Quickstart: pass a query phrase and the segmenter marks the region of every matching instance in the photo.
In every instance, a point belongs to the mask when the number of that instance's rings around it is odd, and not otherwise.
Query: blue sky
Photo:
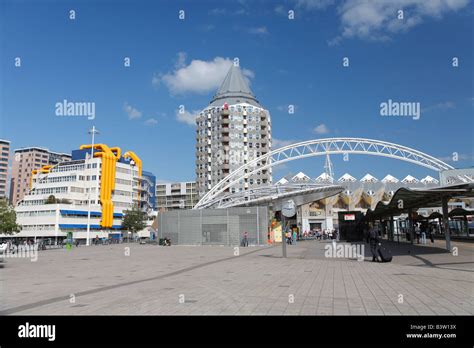
[[[446,160],[456,167],[473,166],[473,5],[469,0],[434,1],[408,0],[389,0],[376,2],[316,0],[257,1],[21,1],[1,0],[0,5],[1,63],[0,88],[0,137],[12,141],[12,149],[29,146],[39,146],[66,153],[91,140],[86,132],[94,124],[100,131],[97,141],[136,152],[143,160],[145,169],[154,173],[159,180],[195,180],[195,129],[191,123],[193,114],[207,105],[219,84],[231,59],[238,57],[258,99],[271,112],[275,145],[318,138],[350,136],[377,139],[398,143]],[[348,172],[359,178],[369,171],[380,179],[388,173],[401,178],[408,174],[420,177],[437,173],[418,166],[399,161],[375,157],[353,155],[347,163],[339,156],[332,156],[336,177]],[[422,112],[419,121],[408,117],[381,117],[379,104],[389,99],[402,102],[420,102]],[[64,100],[95,102],[96,117],[58,117],[55,113],[55,104]],[[315,177],[322,173],[324,157],[289,163],[273,172],[275,178],[301,170]],[[187,112],[177,119],[176,110],[183,104]],[[459,162],[451,162],[452,152],[459,153]],[[297,106],[293,115],[286,111],[289,104]],[[459,67],[452,67],[452,57],[459,57]],[[131,67],[124,67],[124,57],[130,57]],[[349,57],[349,67],[342,67],[343,57]],[[179,10],[185,10],[185,20],[178,19]],[[15,57],[21,57],[21,67],[15,67]],[[69,19],[69,10],[75,10],[76,19]],[[288,10],[294,10],[295,19],[288,19]],[[402,20],[396,17],[400,9],[404,11]]]

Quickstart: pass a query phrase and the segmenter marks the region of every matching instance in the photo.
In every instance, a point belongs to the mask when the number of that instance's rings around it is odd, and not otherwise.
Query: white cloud
[[[200,25],[199,30],[206,32],[209,32],[214,30],[215,29],[216,29],[215,25],[211,24],[206,24],[201,26]]]
[[[265,35],[269,33],[266,27],[267,26],[263,26],[259,27],[250,28],[246,31],[251,34],[261,35]]]
[[[212,61],[192,60],[187,66],[185,63],[185,54],[180,51],[174,71],[161,75],[154,74],[152,82],[157,87],[162,81],[172,94],[183,94],[188,92],[193,93],[206,93],[215,90],[220,86],[233,62],[230,58],[216,57]],[[247,80],[254,77],[254,73],[246,68],[241,70]]]
[[[455,109],[456,107],[455,103],[451,101],[445,101],[447,102],[443,102],[433,105],[429,106],[425,108],[422,108],[421,112],[429,112],[435,110],[442,110]]]
[[[321,124],[317,126],[313,129],[313,131],[314,133],[319,134],[325,134],[329,133],[329,130],[325,124]]]
[[[142,116],[142,112],[141,112],[127,103],[126,101],[123,108],[124,110],[127,114],[129,119],[131,120],[140,118]]]
[[[286,110],[287,106],[285,105],[280,105],[275,108],[279,111],[283,111]]]
[[[240,9],[239,9],[234,12],[233,13],[233,14],[238,15],[244,15],[248,14],[247,10],[246,10],[242,8]]]
[[[152,126],[157,124],[158,122],[157,120],[153,118],[151,118],[147,119],[144,123],[146,124],[144,125]]]
[[[276,149],[282,147],[295,143],[297,141],[289,140],[283,140],[275,138],[272,138],[272,149]]]
[[[245,69],[241,69],[243,74],[244,78],[249,85],[251,83],[250,79],[253,79],[255,77],[255,73],[253,71],[243,68]]]
[[[244,8],[240,8],[236,10],[230,10],[223,8],[214,8],[207,12],[211,15],[215,16],[234,15],[243,15],[247,14],[247,10]],[[239,5],[245,6],[244,2]]]
[[[447,102],[440,103],[436,105],[436,108],[445,109],[451,109],[455,108],[455,103],[451,101],[445,101]]]
[[[183,68],[185,65],[185,63],[187,55],[185,52],[178,52],[177,57],[178,55],[177,60],[175,64],[175,68],[178,69]]]
[[[406,31],[422,22],[424,18],[441,18],[444,13],[458,10],[464,7],[468,4],[469,0],[390,0],[378,1],[356,0],[346,0],[343,4],[338,7],[338,13],[341,21],[342,33],[337,37],[330,41],[330,44],[336,44],[345,38],[351,38],[355,37],[363,39],[374,40],[389,40],[392,34]],[[404,19],[398,19],[398,11],[403,10]]]
[[[160,83],[162,76],[161,74],[154,73],[152,79],[152,85],[155,85],[153,86],[157,87],[161,84]]]
[[[469,0],[345,0],[338,5],[337,10],[337,14],[339,15],[341,24],[341,33],[334,38],[328,41],[329,45],[337,45],[343,40],[349,38],[356,38],[368,40],[383,41],[390,40],[391,36],[397,33],[405,32],[423,22],[424,19],[431,18],[441,19],[444,14],[462,9],[469,4]],[[336,3],[334,0],[294,0],[295,7],[301,10],[311,11],[314,10],[322,10]],[[403,9],[403,19],[398,19],[398,11]],[[281,11],[280,7],[275,11]]]
[[[209,12],[210,15],[214,15],[219,16],[225,15],[227,12],[225,8],[213,8],[215,9],[211,9]]]
[[[187,124],[191,126],[195,126],[196,124],[196,118],[199,114],[201,110],[194,110],[191,112],[185,110],[181,113],[180,110],[176,110],[176,118],[179,122]]]
[[[281,15],[287,15],[288,13],[282,5],[277,5],[274,9],[275,13]]]
[[[323,9],[329,6],[334,4],[334,0],[295,0],[295,4],[297,8],[300,8],[308,10],[318,10]]]

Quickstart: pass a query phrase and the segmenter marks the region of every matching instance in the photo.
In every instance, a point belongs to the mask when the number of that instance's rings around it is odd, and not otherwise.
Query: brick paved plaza
[[[0,271],[0,310],[2,314],[22,315],[26,314],[91,315],[109,314],[184,315],[404,315],[473,314],[474,275],[473,244],[455,243],[460,255],[455,256],[443,250],[444,242],[438,240],[435,247],[390,244],[395,260],[387,264],[369,262],[367,246],[365,262],[348,259],[329,259],[324,257],[325,241],[306,241],[288,247],[288,259],[281,258],[281,246],[240,248],[240,256],[234,256],[234,249],[229,247],[209,246],[198,247],[184,246],[163,247],[151,245],[128,244],[84,247],[80,248],[40,251],[36,263],[26,259],[7,259],[6,265]],[[130,255],[126,256],[126,247],[130,247]]]

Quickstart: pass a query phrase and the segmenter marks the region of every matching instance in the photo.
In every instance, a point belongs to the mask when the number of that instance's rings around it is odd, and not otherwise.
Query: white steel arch
[[[448,164],[438,159],[417,150],[397,144],[377,140],[361,138],[328,138],[324,139],[318,139],[301,142],[278,148],[243,165],[231,173],[214,186],[210,191],[206,193],[196,205],[193,209],[199,209],[212,206],[226,190],[243,179],[253,174],[285,162],[321,155],[332,154],[360,154],[380,156],[401,160],[412,163],[437,171],[445,170],[454,168]]]

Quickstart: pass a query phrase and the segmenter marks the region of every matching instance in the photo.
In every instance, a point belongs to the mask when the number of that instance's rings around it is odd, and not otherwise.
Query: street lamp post
[[[286,242],[286,232],[288,221],[289,218],[293,217],[296,213],[296,206],[294,201],[290,199],[290,200],[287,201],[283,203],[281,211],[282,227],[282,257],[285,258],[287,257]]]
[[[91,189],[89,186],[88,197],[88,205],[87,226],[87,234],[86,245],[89,246],[90,244],[90,225],[91,205]],[[87,133],[92,135],[92,141],[91,154],[89,159],[93,159],[94,150],[94,146],[95,134],[99,134],[98,130],[97,130],[94,125],[91,130],[87,131],[89,132]],[[86,163],[86,170],[87,168],[87,164],[89,164],[90,163]],[[90,160],[86,161],[89,162],[89,161]]]
[[[287,245],[286,237],[287,225],[285,216],[282,213],[281,216],[281,226],[282,246],[282,257],[285,258],[287,257],[287,251],[286,249]]]

